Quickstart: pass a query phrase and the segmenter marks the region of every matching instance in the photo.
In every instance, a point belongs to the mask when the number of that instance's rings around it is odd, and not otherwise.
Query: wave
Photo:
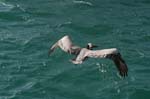
[[[9,4],[7,4],[3,2],[0,2],[0,12],[7,12],[14,8],[16,6]]]
[[[84,1],[80,1],[74,0],[73,3],[80,4],[89,5],[87,6],[92,6],[94,5],[90,2]]]

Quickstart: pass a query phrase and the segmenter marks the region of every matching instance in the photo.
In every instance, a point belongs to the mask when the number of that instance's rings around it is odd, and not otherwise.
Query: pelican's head
[[[93,43],[88,43],[86,48],[92,50],[93,50],[93,48],[99,47],[98,46],[91,44]]]

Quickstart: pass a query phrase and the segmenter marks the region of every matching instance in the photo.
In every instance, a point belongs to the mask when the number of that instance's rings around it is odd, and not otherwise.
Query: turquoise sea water
[[[150,0],[71,0],[0,0],[0,99],[149,99],[150,97]],[[86,43],[91,42],[99,45],[99,49],[115,47],[119,49],[127,63],[129,68],[129,72],[128,77],[122,78],[119,76],[116,68],[112,61],[103,59],[90,59],[82,64],[80,65],[74,65],[68,61],[72,56],[65,53],[58,49],[50,56],[48,56],[48,51],[51,45],[64,35],[70,35],[74,43],[83,47],[84,47]]]

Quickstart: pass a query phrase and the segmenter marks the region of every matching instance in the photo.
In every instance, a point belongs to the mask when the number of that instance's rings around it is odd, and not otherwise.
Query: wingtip
[[[128,76],[128,73],[126,72],[121,72],[119,73],[121,77],[122,76],[124,78]]]
[[[53,50],[50,49],[48,52],[48,56],[50,56],[53,51]]]
[[[118,57],[117,55],[115,59],[114,60],[115,66],[116,64],[118,71],[119,69],[119,74],[123,77],[124,77],[128,76],[128,68],[124,60],[122,59],[120,55]]]
[[[120,63],[121,67],[120,65],[121,70],[120,71],[122,72],[123,76],[124,77],[128,76],[128,67],[124,61],[120,61]]]

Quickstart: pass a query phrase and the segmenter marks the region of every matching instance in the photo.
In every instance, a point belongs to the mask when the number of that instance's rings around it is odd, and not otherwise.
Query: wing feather
[[[113,60],[113,61],[115,64],[121,76],[125,76],[123,77],[127,76],[128,69],[126,64],[124,60],[122,59],[121,55],[117,49],[116,48],[106,49],[100,50],[96,50],[92,51],[94,50],[90,50],[83,48],[85,49],[82,49],[80,53],[75,60],[71,61],[75,64],[81,64],[87,57],[96,58],[107,58]]]
[[[48,54],[50,55],[58,46],[58,42],[57,42],[53,45],[52,46],[50,49]]]
[[[128,75],[127,72],[128,72],[128,68],[125,62],[121,56],[121,54],[119,52],[118,54],[113,56],[112,60],[113,60],[120,74],[120,75],[124,77]]]
[[[112,48],[110,49],[96,50],[91,50],[87,52],[87,56],[93,58],[107,58],[107,56],[113,54],[117,54],[118,52],[119,51],[115,48]]]
[[[121,76],[125,77],[126,75],[127,77],[128,68],[125,62],[121,56],[121,55],[117,49],[115,48],[110,49],[99,50],[93,51],[89,51],[87,55],[88,57],[97,58],[108,58],[112,60],[113,60],[113,61],[115,64]]]
[[[49,55],[50,54],[58,47],[62,49],[63,51],[71,54],[75,54],[79,51],[80,47],[74,46],[71,39],[67,34],[66,36],[65,36],[60,39],[53,45],[52,46],[49,51]]]

